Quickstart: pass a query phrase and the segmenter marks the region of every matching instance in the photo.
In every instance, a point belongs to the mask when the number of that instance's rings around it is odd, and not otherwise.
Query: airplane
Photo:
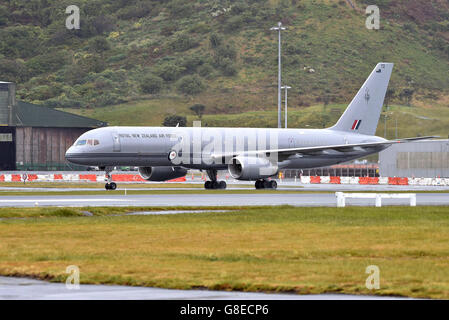
[[[188,169],[196,169],[205,170],[209,178],[204,185],[205,189],[226,189],[226,181],[217,181],[217,170],[228,170],[232,178],[239,180],[255,181],[255,189],[277,189],[277,182],[273,179],[267,179],[278,174],[279,170],[317,168],[345,162],[379,152],[396,143],[432,138],[424,137],[390,140],[375,136],[376,130],[393,68],[393,63],[378,63],[335,125],[325,129],[247,128],[175,127],[124,127],[120,126],[97,128],[82,134],[66,152],[65,157],[71,163],[88,166],[96,166],[105,171],[106,190],[115,190],[117,186],[112,180],[111,173],[115,166],[137,166],[141,177],[148,181],[164,181],[185,176]]]

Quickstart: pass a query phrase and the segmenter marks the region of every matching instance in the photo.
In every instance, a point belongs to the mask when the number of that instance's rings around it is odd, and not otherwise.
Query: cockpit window
[[[76,146],[86,145],[84,144],[86,144],[86,140],[79,140],[76,142]]]
[[[88,139],[86,140],[78,140],[75,144],[75,146],[81,146],[86,145],[95,146],[100,144],[98,139]]]

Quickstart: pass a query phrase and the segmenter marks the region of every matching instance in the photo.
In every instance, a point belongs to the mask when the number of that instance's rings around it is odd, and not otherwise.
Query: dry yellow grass
[[[421,207],[417,208],[395,207],[373,208],[304,208],[278,207],[274,208],[241,209],[234,212],[148,216],[54,217],[39,219],[6,219],[0,221],[0,275],[25,275],[64,281],[66,277],[65,268],[72,264],[80,266],[82,283],[108,283],[176,288],[199,288],[254,291],[290,291],[300,293],[338,292],[342,293],[395,295],[449,299],[449,207]],[[380,290],[371,291],[365,288],[365,270],[368,265],[377,265],[380,269]]]

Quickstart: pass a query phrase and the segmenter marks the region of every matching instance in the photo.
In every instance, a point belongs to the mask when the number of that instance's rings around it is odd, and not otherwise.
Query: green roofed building
[[[15,93],[15,84],[8,82],[0,82],[0,170],[66,170],[83,169],[67,163],[64,156],[66,151],[81,134],[91,129],[108,125],[107,123],[93,119],[37,105],[16,100]]]

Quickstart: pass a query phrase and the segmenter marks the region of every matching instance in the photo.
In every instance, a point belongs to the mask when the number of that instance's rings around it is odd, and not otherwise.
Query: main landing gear
[[[206,171],[208,176],[211,179],[207,181],[206,181],[204,185],[205,189],[226,189],[226,187],[227,185],[225,181],[217,181],[217,170],[214,169],[210,169]]]
[[[255,182],[255,188],[258,189],[277,189],[277,183],[275,180],[271,180],[269,181],[264,179],[260,179]]]
[[[107,181],[107,183],[105,185],[105,189],[108,190],[116,190],[117,186],[117,184],[113,182],[112,183],[112,178],[110,173],[112,172],[113,168],[109,167],[107,167],[103,170],[105,170],[105,181]]]

